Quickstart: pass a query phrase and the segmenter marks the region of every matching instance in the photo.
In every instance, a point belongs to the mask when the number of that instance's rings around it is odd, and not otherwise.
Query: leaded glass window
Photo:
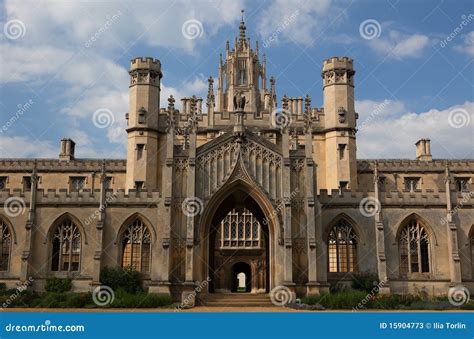
[[[399,247],[400,265],[400,272],[401,276],[407,276],[408,273],[429,272],[430,270],[430,261],[429,238],[424,228],[419,221],[414,219],[409,221],[400,234],[398,243]]]
[[[340,220],[331,230],[329,234],[328,241],[329,272],[353,272],[357,271],[357,242],[356,235],[351,225],[346,220]]]
[[[9,263],[11,247],[12,239],[10,231],[7,225],[1,219],[0,221],[0,271],[8,271],[9,267]]]
[[[260,224],[251,212],[244,208],[243,212],[237,212],[236,210],[232,210],[221,222],[221,227],[220,232],[221,236],[220,240],[221,248],[260,248]]]
[[[151,246],[151,236],[148,229],[141,219],[137,218],[126,228],[122,235],[122,267],[130,267],[137,271],[144,273],[148,273],[150,270]]]
[[[76,224],[69,218],[67,218],[57,226],[53,234],[52,241],[52,256],[51,271],[79,271],[81,251],[81,234]]]

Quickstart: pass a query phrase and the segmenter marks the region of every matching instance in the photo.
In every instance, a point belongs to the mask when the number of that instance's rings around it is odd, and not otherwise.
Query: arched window
[[[352,272],[357,271],[357,244],[356,235],[351,225],[346,220],[340,220],[331,230],[329,234],[328,241],[329,271],[330,272]]]
[[[245,209],[240,213],[234,209],[232,209],[221,222],[220,235],[221,235],[220,242],[220,248],[259,248],[261,244],[260,235],[260,225],[257,219],[249,210]]]
[[[52,262],[51,271],[79,271],[80,264],[81,244],[81,235],[79,230],[75,223],[71,219],[67,218],[58,225],[53,234],[52,241]]]
[[[429,238],[423,226],[416,219],[412,219],[405,225],[400,234],[398,243],[399,247],[400,263],[400,275],[406,277],[408,273],[429,272],[430,270],[430,265],[429,261],[430,256],[429,249]]]
[[[150,272],[151,242],[151,236],[148,229],[141,219],[137,218],[127,227],[123,233],[121,242],[122,246],[122,267],[130,267],[137,271],[144,273]]]
[[[10,231],[7,225],[4,221],[0,220],[0,271],[8,271],[9,267],[9,263],[12,239]]]

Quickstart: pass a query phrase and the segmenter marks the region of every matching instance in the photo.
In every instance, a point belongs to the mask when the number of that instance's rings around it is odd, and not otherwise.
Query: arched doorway
[[[230,293],[236,291],[234,274],[239,274],[234,272],[234,265],[247,263],[244,273],[248,282],[245,290],[252,293],[268,293],[270,289],[270,262],[271,240],[274,239],[270,232],[270,226],[274,219],[266,217],[264,212],[253,196],[243,187],[239,186],[234,189],[212,209],[213,215],[208,215],[209,224],[207,229],[209,233],[202,235],[207,244],[207,250],[208,264],[204,273],[210,278],[209,293]],[[236,266],[242,268],[244,266]]]
[[[232,281],[231,292],[251,292],[252,288],[252,276],[251,269],[250,265],[244,262],[238,262],[232,266]]]

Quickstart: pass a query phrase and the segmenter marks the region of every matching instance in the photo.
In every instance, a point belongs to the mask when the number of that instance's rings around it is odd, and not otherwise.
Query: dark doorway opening
[[[232,270],[232,285],[231,292],[251,292],[251,268],[249,264],[242,262],[240,262],[233,265]],[[244,278],[244,284],[242,284],[242,278]]]

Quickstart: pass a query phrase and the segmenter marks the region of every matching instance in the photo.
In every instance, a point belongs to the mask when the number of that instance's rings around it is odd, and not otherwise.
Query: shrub
[[[303,298],[302,302],[311,305],[318,303],[326,308],[331,309],[349,309],[356,308],[365,299],[367,299],[367,293],[360,291],[353,291],[349,292],[344,292],[333,294],[322,294],[318,296],[311,296]],[[364,306],[368,307],[372,304],[371,297]]]
[[[105,267],[101,272],[100,279],[102,284],[111,287],[115,291],[122,289],[123,290],[129,293],[135,293],[143,291],[142,284],[142,278],[141,273],[129,267],[127,268],[109,268]]]
[[[4,283],[0,283],[0,293],[3,293],[6,289],[6,284]]]
[[[330,289],[330,293],[333,294],[337,293],[344,292],[348,291],[348,286],[345,284],[338,282],[339,283],[331,284]]]
[[[55,277],[51,278],[48,278],[46,281],[45,290],[48,292],[62,293],[70,291],[72,287],[72,283],[71,279],[67,278],[60,278]]]
[[[114,308],[149,308],[160,307],[172,304],[172,299],[170,295],[164,294],[160,294],[141,292],[131,294],[123,290],[118,290],[115,295],[115,300],[108,306]]]
[[[368,293],[377,293],[379,289],[375,287],[379,285],[379,282],[378,275],[374,273],[368,272],[362,272],[364,273],[354,274],[352,277],[352,281],[351,285],[353,289],[367,292]]]

